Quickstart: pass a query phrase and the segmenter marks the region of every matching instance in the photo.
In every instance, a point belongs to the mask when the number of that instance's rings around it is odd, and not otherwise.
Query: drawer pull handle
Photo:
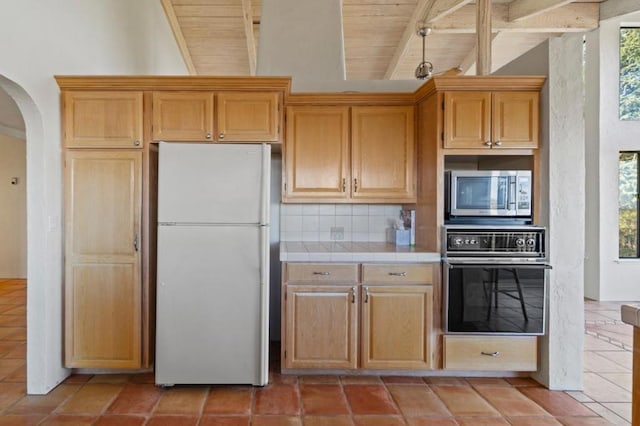
[[[481,354],[487,356],[496,357],[500,355],[500,352],[497,351],[493,352],[488,352],[482,351]]]
[[[391,272],[387,273],[391,276],[395,276],[404,277],[408,274],[405,272]]]
[[[364,288],[365,292],[364,303],[368,303],[369,299],[369,288],[367,287]]]
[[[351,288],[351,297],[352,295],[351,303],[354,304],[356,303],[356,292],[357,290],[355,286]]]
[[[331,275],[331,272],[313,272],[313,275],[327,276]]]

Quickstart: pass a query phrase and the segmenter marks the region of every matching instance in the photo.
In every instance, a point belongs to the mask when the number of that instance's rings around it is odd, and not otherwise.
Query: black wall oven
[[[505,227],[497,228],[449,226],[445,228],[443,266],[445,333],[450,334],[496,334],[541,335],[545,333],[545,314],[547,286],[546,271],[549,267],[546,261],[544,250],[544,229],[539,227]]]

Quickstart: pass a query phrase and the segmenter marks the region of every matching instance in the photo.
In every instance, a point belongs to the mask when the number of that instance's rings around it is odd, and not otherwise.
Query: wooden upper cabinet
[[[539,144],[539,92],[512,92],[456,91],[444,93],[444,148],[483,149],[530,148],[537,148]]]
[[[236,142],[278,142],[280,135],[279,129],[281,120],[280,107],[280,97],[278,93],[266,92],[181,92],[161,91],[153,93],[153,139],[169,141]]]
[[[492,137],[493,145],[500,148],[537,148],[539,144],[539,92],[493,92],[492,120]]]
[[[375,369],[426,369],[431,367],[431,345],[432,287],[428,285],[409,285],[369,286],[365,284],[362,290],[363,303],[362,308],[361,353],[361,367]]]
[[[213,122],[213,93],[209,92],[154,92],[152,104],[153,112],[153,139],[165,141],[212,141],[214,129]]]
[[[411,203],[416,201],[415,176],[414,106],[363,106],[352,108],[351,144],[352,148],[352,198],[373,201],[390,201]]]
[[[278,93],[218,92],[216,106],[217,128],[216,141],[221,142],[279,142],[280,109],[279,102],[280,97]]]
[[[286,141],[284,146],[286,183],[283,193],[283,200],[298,200],[308,198],[316,200],[345,200],[349,198],[351,182],[349,158],[349,108],[334,106],[295,106],[286,108],[287,118]]]
[[[446,92],[444,95],[444,148],[479,148],[490,147],[485,144],[491,140],[491,92]]]
[[[358,308],[357,285],[349,286],[325,285],[321,286],[288,284],[286,288],[286,336],[284,368],[319,368],[352,369],[357,368],[357,322]]]
[[[68,150],[65,160],[65,366],[76,368],[141,368],[142,316],[141,253],[142,152],[135,150],[125,151]]]
[[[141,91],[65,91],[63,97],[63,131],[64,147],[69,148],[141,148],[143,139],[143,96]]]

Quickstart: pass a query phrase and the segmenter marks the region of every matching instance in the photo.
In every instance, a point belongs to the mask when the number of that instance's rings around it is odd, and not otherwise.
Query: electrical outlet
[[[330,230],[330,239],[333,240],[343,240],[344,238],[344,227],[331,227]]]

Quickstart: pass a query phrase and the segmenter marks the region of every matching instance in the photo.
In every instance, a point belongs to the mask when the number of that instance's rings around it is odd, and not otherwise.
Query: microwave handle
[[[516,176],[512,176],[509,180],[509,188],[507,204],[508,204],[508,210],[516,210],[515,206],[517,205],[517,178]]]

